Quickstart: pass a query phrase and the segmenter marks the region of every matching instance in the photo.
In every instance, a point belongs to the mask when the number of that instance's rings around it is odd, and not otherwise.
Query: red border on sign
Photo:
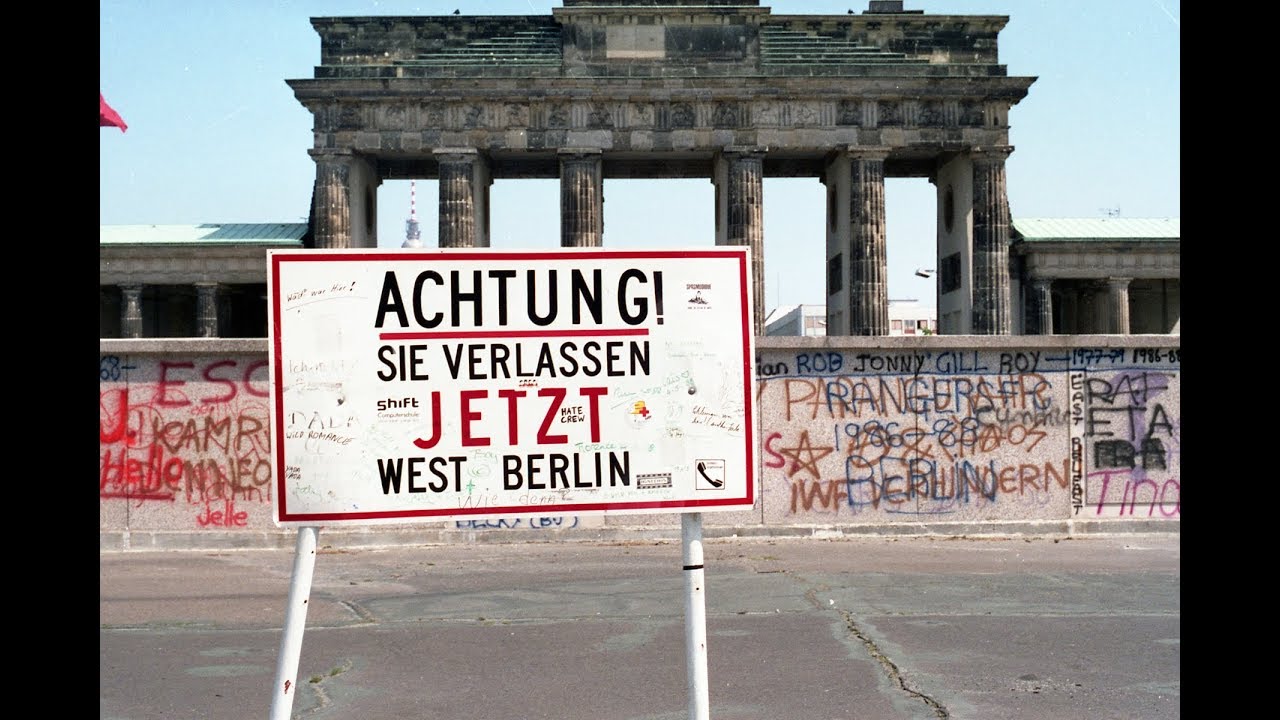
[[[744,448],[746,482],[744,496],[701,500],[634,501],[611,503],[574,503],[558,505],[511,506],[327,513],[288,513],[284,478],[281,470],[284,466],[284,414],[282,393],[277,390],[283,386],[282,342],[280,335],[282,316],[278,293],[273,293],[271,316],[275,418],[274,447],[277,522],[319,525],[366,520],[382,521],[447,519],[462,516],[485,517],[639,511],[677,511],[731,506],[744,510],[754,504],[755,474],[754,383],[752,347],[753,319],[746,289],[751,287],[747,252],[735,247],[700,250],[624,250],[510,251],[441,249],[410,252],[385,251],[359,252],[329,250],[269,252],[272,288],[279,288],[281,264],[285,262],[343,262],[375,260],[381,262],[457,261],[607,259],[734,258],[738,261],[740,305],[743,368]],[[583,331],[492,331],[381,333],[381,339],[453,339],[484,336],[488,337],[577,336]],[[620,329],[603,332],[607,335],[640,335],[649,333],[647,329]]]

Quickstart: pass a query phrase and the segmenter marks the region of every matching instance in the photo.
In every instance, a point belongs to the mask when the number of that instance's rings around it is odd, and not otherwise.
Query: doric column
[[[888,306],[886,216],[884,188],[884,164],[887,148],[850,148],[849,248],[848,253],[849,282],[848,286],[849,334],[857,336],[887,336],[889,332]]]
[[[764,335],[764,303],[763,216],[763,150],[727,148],[723,154],[725,162],[727,191],[726,204],[727,225],[723,245],[747,245],[750,249],[754,313],[753,323],[755,335]]]
[[[1105,281],[1095,280],[1090,282],[1087,297],[1087,303],[1090,334],[1108,334],[1111,329],[1111,320],[1109,302],[1106,296],[1107,290],[1105,286]]]
[[[1082,307],[1083,299],[1079,290],[1074,284],[1067,284],[1060,288],[1058,301],[1060,322],[1058,329],[1062,334],[1080,334],[1080,318],[1083,312]]]
[[[317,163],[313,213],[315,244],[317,248],[344,249],[351,247],[351,221],[349,191],[350,165],[350,154],[311,150],[311,154]]]
[[[142,285],[138,284],[119,285],[122,295],[121,338],[143,338],[143,325],[141,307],[141,299]]]
[[[1012,335],[1011,309],[1012,303],[1009,275],[1009,236],[1010,220],[1005,169],[1005,162],[1012,148],[1005,146],[992,148],[974,148],[973,153],[973,236],[972,333],[980,335]]]
[[[561,246],[566,247],[602,247],[603,218],[602,155],[600,150],[584,150],[562,149],[559,153],[560,179],[560,202]]]
[[[1031,302],[1032,306],[1029,318],[1034,326],[1030,328],[1028,334],[1053,335],[1052,316],[1052,298],[1051,294],[1052,278],[1034,277],[1031,281]]]
[[[219,286],[215,283],[195,283],[197,294],[197,337],[213,338],[218,336],[217,290]]]
[[[1130,328],[1129,298],[1128,289],[1131,278],[1113,278],[1108,278],[1108,284],[1111,310],[1110,331],[1115,334],[1129,334]]]
[[[476,211],[476,161],[479,156],[473,146],[463,149],[436,150],[435,155],[440,165],[440,220],[439,247],[476,247],[482,245],[477,240]]]

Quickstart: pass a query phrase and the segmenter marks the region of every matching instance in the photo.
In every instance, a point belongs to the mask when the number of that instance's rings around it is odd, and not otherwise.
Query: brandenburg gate
[[[756,299],[764,296],[762,188],[764,177],[814,177],[826,187],[825,267],[813,270],[825,278],[828,335],[889,335],[884,179],[924,177],[936,186],[938,324],[941,334],[1012,335],[1009,241],[1010,221],[1005,172],[1010,108],[1025,96],[1035,77],[1009,77],[998,59],[997,40],[1007,16],[933,15],[874,0],[864,12],[835,15],[780,15],[752,0],[566,0],[548,16],[316,17],[310,21],[321,37],[321,56],[312,78],[288,80],[297,99],[313,114],[316,173],[311,222],[316,248],[376,248],[376,189],[386,179],[438,179],[439,247],[489,247],[490,185],[497,178],[560,178],[561,245],[568,247],[608,246],[603,230],[604,178],[706,178],[714,184],[715,244],[750,246]],[[763,335],[763,315],[757,303],[756,332]]]

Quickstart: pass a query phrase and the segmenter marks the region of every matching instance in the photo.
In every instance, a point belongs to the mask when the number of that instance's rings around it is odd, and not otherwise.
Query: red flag
[[[127,130],[127,125],[121,117],[107,102],[100,92],[100,127],[119,127],[123,133]]]

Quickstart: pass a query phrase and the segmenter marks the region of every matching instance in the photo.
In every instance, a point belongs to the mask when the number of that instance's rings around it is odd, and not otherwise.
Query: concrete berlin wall
[[[879,533],[952,535],[1177,530],[1180,519],[1180,336],[765,337],[756,339],[757,500],[753,510],[703,513],[707,536],[728,535]],[[297,531],[273,524],[268,355],[265,340],[102,340],[100,348],[100,540],[102,549],[291,547]],[[512,532],[534,539],[680,538],[679,515],[618,515],[602,516],[529,516],[325,530],[320,539],[354,545],[405,542],[510,541]],[[334,418],[292,418],[286,424],[323,442],[360,432]]]

